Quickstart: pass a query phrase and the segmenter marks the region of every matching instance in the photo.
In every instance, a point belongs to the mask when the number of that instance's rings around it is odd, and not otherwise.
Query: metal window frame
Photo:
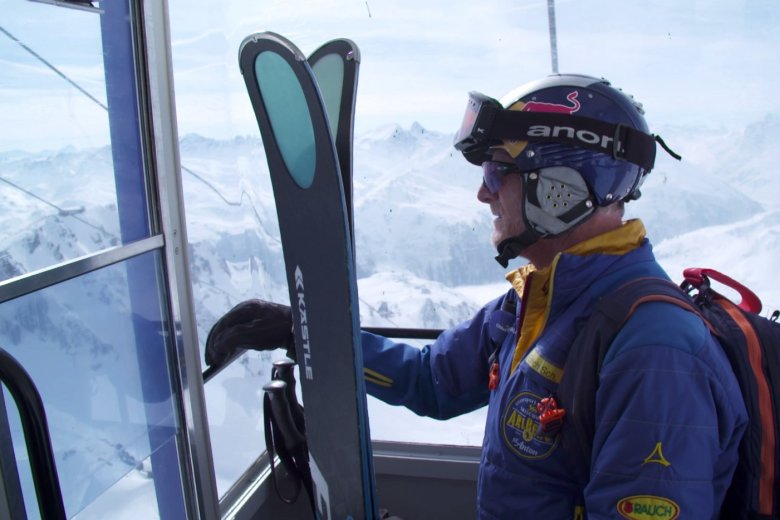
[[[131,243],[104,250],[0,282],[0,304],[154,250],[162,250],[164,262],[165,304],[169,310],[174,344],[174,372],[175,396],[181,414],[182,434],[179,447],[182,482],[189,517],[201,519],[218,518],[219,499],[216,486],[206,411],[190,277],[178,150],[178,142],[174,100],[167,2],[158,0],[129,0],[134,38],[134,59],[136,67],[140,125],[152,236]],[[102,11],[77,2],[43,1],[57,6]]]
[[[41,3],[67,8],[98,13],[102,13],[104,11],[98,6],[93,4],[100,4],[100,0],[27,0],[34,2]]]
[[[136,242],[107,249],[58,264],[31,272],[0,282],[0,304],[30,293],[37,291],[126,260],[153,250],[162,248],[164,244],[163,235],[157,235]]]
[[[164,257],[170,311],[176,327],[176,364],[179,390],[180,406],[183,413],[183,472],[189,482],[189,489],[185,490],[191,512],[195,518],[204,519],[218,518],[219,500],[213,468],[213,461],[206,407],[188,256],[188,245],[183,198],[174,93],[168,7],[165,0],[132,0],[136,4],[143,40],[138,47],[139,58],[143,61],[145,77],[145,103],[146,133],[150,139],[147,146],[151,177],[150,185],[157,188],[149,191],[157,192],[156,208],[161,232],[165,238]]]

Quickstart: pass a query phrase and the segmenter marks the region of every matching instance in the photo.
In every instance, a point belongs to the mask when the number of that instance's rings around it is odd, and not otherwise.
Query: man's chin
[[[492,236],[492,242],[497,251],[499,246],[505,239],[509,238],[511,238],[503,233],[500,233],[494,232]]]

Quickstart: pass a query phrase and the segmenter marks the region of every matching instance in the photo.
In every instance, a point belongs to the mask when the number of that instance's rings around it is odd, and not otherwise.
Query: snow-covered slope
[[[482,173],[452,150],[450,135],[430,132],[415,124],[408,130],[392,124],[356,137],[354,196],[361,321],[364,325],[445,328],[467,318],[482,304],[505,291],[504,271],[493,259],[490,212],[475,199]],[[659,151],[658,165],[644,183],[642,199],[627,206],[628,216],[644,219],[658,257],[677,280],[685,266],[717,267],[750,286],[764,301],[767,312],[780,307],[780,285],[775,271],[780,252],[780,182],[774,174],[779,158],[780,119],[770,115],[741,131],[693,128],[664,128],[663,136],[685,159],[679,164]],[[180,141],[193,289],[201,346],[213,322],[233,305],[252,296],[285,302],[287,293],[277,219],[261,140],[242,136],[221,142],[190,134]],[[79,345],[78,349],[63,348],[35,365],[53,381],[67,364],[89,375],[72,387],[84,399],[55,398],[47,403],[57,420],[56,435],[69,457],[63,467],[87,467],[106,483],[139,467],[148,450],[129,434],[111,445],[102,445],[73,403],[92,402],[96,409],[115,409],[109,402],[133,348],[118,346],[116,323],[129,306],[121,268],[93,274],[81,292],[52,291],[5,306],[0,318],[0,342],[13,345]],[[32,153],[10,152],[0,154],[0,193],[6,205],[0,217],[0,276],[5,279],[117,245],[121,242],[111,151],[101,148]],[[259,390],[269,377],[269,355],[246,356],[210,386],[208,408],[217,452],[219,486],[227,486],[254,455],[239,449],[257,450]],[[456,425],[423,419],[370,399],[373,438],[479,444],[484,419],[479,413],[459,418]],[[87,480],[71,479],[66,484],[78,503],[89,503],[95,495]],[[81,438],[95,437],[99,451],[80,449]],[[79,321],[81,315],[93,317],[99,312],[98,328]],[[132,485],[143,485],[143,470],[134,471],[133,478]],[[125,392],[138,382],[121,382]],[[119,335],[131,342],[131,329]]]
[[[408,130],[391,124],[356,137],[354,193],[358,271],[364,321],[390,323],[374,310],[383,306],[397,314],[406,306],[409,316],[422,316],[419,297],[422,280],[431,281],[429,299],[441,310],[446,304],[457,308],[457,299],[446,288],[494,283],[502,279],[503,270],[492,258],[490,212],[475,198],[482,174],[451,148],[451,135],[431,132],[414,123]],[[780,139],[780,118],[771,114],[744,129],[664,128],[661,134],[685,159],[678,163],[659,150],[656,169],[646,178],[641,199],[627,205],[627,216],[642,218],[663,262],[675,273],[680,265],[718,265],[750,284],[774,306],[780,305],[771,267],[780,254],[777,243],[780,184],[773,172],[780,159],[780,151],[770,144]],[[190,134],[180,141],[192,275],[201,335],[233,304],[250,297],[286,300],[286,288],[277,219],[261,140],[243,136],[221,142]],[[0,155],[0,167],[7,182],[0,189],[9,210],[0,214],[0,225],[9,232],[0,237],[0,274],[7,278],[120,243],[110,148],[32,153],[10,152]],[[460,308],[439,323],[444,324],[469,312]],[[479,303],[468,301],[471,310]]]

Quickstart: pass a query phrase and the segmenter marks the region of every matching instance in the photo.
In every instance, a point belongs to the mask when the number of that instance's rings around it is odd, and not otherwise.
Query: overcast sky
[[[457,127],[470,89],[498,97],[516,86],[551,72],[547,1],[380,0],[172,0],[169,6],[180,135],[193,132],[216,138],[258,134],[237,64],[238,46],[247,35],[269,29],[290,38],[307,54],[329,38],[348,37],[359,45],[362,57],[357,107],[357,133],[391,122],[407,127],[416,120],[427,128],[451,133]],[[631,2],[620,0],[556,0],[559,71],[604,76],[644,103],[652,127],[686,124],[741,127],[770,113],[780,113],[778,56],[780,52],[780,3],[775,0],[719,0]],[[33,148],[35,142],[51,147],[68,143],[84,146],[104,144],[106,111],[45,67],[6,34],[0,33],[0,149]],[[0,25],[99,99],[105,99],[97,15],[21,0],[0,0]]]

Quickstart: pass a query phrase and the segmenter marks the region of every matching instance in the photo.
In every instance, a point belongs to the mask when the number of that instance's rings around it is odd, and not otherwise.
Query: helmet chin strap
[[[539,233],[531,229],[528,229],[521,234],[517,236],[505,239],[499,243],[497,247],[498,255],[494,258],[502,267],[507,268],[509,261],[517,257],[528,247],[538,241],[541,236]]]

